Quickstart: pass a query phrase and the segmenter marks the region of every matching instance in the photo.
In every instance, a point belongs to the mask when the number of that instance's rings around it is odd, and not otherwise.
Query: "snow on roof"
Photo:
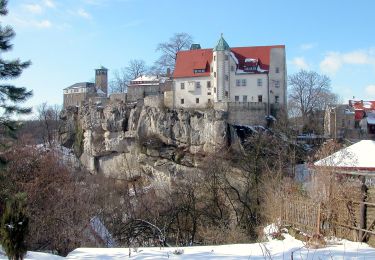
[[[254,58],[247,58],[246,57],[245,62],[258,62],[258,59]]]
[[[261,69],[259,65],[257,67],[257,71],[260,72],[267,72],[267,70]]]
[[[66,88],[64,88],[64,90],[71,89],[87,88],[91,88],[94,87],[94,83],[88,82],[79,82],[81,83],[76,83]]]
[[[364,101],[363,103],[363,107],[369,109],[371,109],[372,105],[372,103],[370,102]]]
[[[375,124],[375,113],[368,113],[367,116],[367,123],[373,125]]]
[[[97,90],[98,95],[99,94],[105,95],[105,91],[104,93],[99,87]]]
[[[239,62],[237,58],[233,52],[230,52],[230,54],[233,59],[238,66]]]
[[[329,156],[314,163],[314,166],[323,166],[343,168],[355,168],[359,170],[363,169],[370,170],[375,170],[375,162],[374,158],[375,150],[375,141],[369,140],[363,140],[352,145],[342,149],[335,153]]]
[[[159,78],[157,76],[153,75],[141,75],[141,76],[137,78],[132,80],[133,81],[159,81]]]

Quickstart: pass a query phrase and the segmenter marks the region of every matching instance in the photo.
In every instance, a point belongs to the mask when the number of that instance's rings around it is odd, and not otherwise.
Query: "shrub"
[[[23,259],[23,258],[27,251],[27,247],[25,243],[25,238],[28,231],[28,218],[25,212],[25,194],[17,193],[14,198],[8,201],[6,208],[2,217],[0,230],[1,238],[1,243],[9,259],[14,260]]]

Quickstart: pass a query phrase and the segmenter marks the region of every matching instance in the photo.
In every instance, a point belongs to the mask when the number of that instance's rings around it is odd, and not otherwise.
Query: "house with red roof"
[[[246,47],[230,47],[222,35],[214,49],[202,49],[196,44],[189,50],[178,52],[173,77],[174,103],[174,107],[197,108],[204,108],[218,102],[227,103],[241,103],[245,104],[256,103],[263,103],[269,110],[265,112],[269,114],[270,104],[282,105],[286,104],[286,78],[285,45]]]
[[[375,101],[352,100],[351,100],[349,100],[349,105],[354,108],[355,112],[355,123],[357,127],[361,127],[361,123],[366,128],[368,128],[364,130],[370,134],[375,135]]]

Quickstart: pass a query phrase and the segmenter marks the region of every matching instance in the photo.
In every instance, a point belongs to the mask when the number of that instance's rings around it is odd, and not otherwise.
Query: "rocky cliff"
[[[63,124],[60,130],[60,139],[63,146],[74,148],[82,163],[90,172],[102,174],[109,177],[132,180],[145,175],[151,177],[155,180],[168,178],[181,172],[188,172],[193,171],[195,166],[199,165],[202,158],[227,146],[230,139],[229,127],[227,123],[227,114],[221,111],[209,110],[202,111],[165,109],[145,106],[141,104],[113,103],[103,107],[92,104],[78,108],[70,107],[62,112],[61,117]]]

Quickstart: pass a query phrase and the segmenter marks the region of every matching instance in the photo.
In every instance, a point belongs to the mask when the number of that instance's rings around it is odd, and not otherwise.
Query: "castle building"
[[[128,86],[127,91],[127,101],[132,102],[142,99],[147,96],[159,95],[163,94],[165,90],[168,90],[171,83],[170,77],[166,76],[165,77],[161,76],[153,75],[142,75],[135,79],[131,80]]]
[[[222,35],[214,49],[201,49],[199,44],[194,44],[190,50],[178,52],[175,69],[173,76],[174,102],[174,107],[199,108],[204,108],[216,102],[239,103],[263,103],[267,104],[269,113],[270,104],[286,105],[286,76],[285,45],[247,47],[230,47]]]
[[[80,106],[83,102],[87,101],[91,98],[102,97],[107,97],[108,89],[108,69],[102,67],[95,70],[95,83],[87,82],[76,83],[68,87],[63,90],[64,94],[63,99],[63,107],[65,108],[69,106]]]

